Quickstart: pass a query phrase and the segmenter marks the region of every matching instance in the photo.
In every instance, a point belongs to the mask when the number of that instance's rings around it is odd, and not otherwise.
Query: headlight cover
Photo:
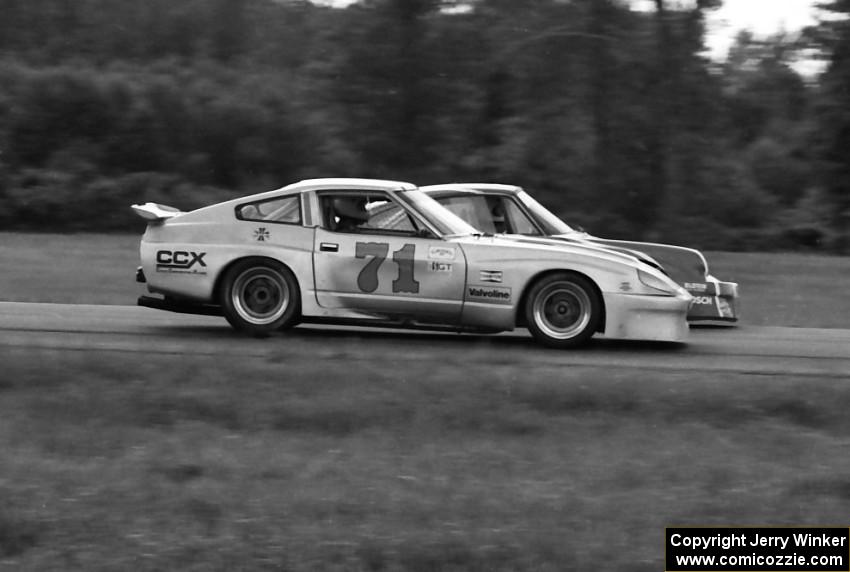
[[[670,281],[668,281],[640,269],[637,270],[637,271],[640,282],[651,289],[667,295],[674,296],[678,293],[679,287]]]

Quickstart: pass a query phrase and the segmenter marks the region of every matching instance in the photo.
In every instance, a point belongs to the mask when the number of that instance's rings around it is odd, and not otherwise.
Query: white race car
[[[316,179],[186,212],[153,203],[132,206],[149,223],[140,244],[141,265],[136,280],[146,283],[151,295],[140,296],[139,305],[172,311],[223,315],[234,328],[260,336],[304,322],[433,329],[492,333],[526,326],[539,342],[552,347],[578,346],[599,331],[612,338],[683,341],[688,331],[686,315],[692,296],[661,271],[631,255],[588,243],[536,242],[483,235],[410,183],[364,179]]]

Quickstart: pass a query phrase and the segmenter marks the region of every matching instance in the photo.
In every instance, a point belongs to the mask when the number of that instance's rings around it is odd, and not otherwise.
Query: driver
[[[344,197],[334,199],[333,206],[334,215],[336,218],[336,231],[347,232],[357,231],[362,224],[368,221],[369,215],[366,209],[367,198],[363,197]]]
[[[494,228],[494,232],[498,234],[503,234],[508,232],[507,223],[505,213],[505,209],[500,200],[492,209],[491,211]]]

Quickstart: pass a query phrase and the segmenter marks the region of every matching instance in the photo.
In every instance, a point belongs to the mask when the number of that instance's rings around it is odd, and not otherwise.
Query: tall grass
[[[0,508],[0,566],[24,570],[63,569],[476,570],[661,569],[663,526],[675,524],[816,524],[841,522],[850,507],[850,462],[844,452],[850,429],[846,416],[850,396],[840,379],[763,376],[542,367],[529,372],[525,364],[489,363],[482,356],[407,363],[404,372],[354,355],[342,360],[155,356],[11,350],[3,352],[4,383],[0,389]]]

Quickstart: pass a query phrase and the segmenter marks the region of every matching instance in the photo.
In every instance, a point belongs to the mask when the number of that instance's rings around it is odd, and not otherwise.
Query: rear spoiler
[[[179,209],[166,205],[150,202],[143,204],[135,204],[130,206],[137,215],[151,223],[161,222],[174,217],[183,213]]]

